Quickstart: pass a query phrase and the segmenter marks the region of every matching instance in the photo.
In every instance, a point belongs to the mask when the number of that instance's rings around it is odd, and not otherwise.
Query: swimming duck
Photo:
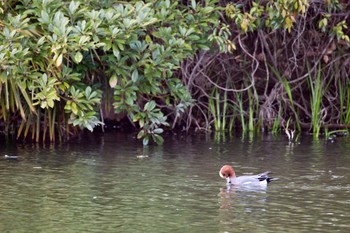
[[[277,180],[277,178],[273,178],[268,176],[269,172],[271,171],[267,171],[256,175],[248,175],[236,177],[235,173],[232,166],[228,165],[225,165],[220,169],[219,174],[221,178],[226,179],[228,185],[256,185],[266,186],[267,184],[268,183],[274,180]]]

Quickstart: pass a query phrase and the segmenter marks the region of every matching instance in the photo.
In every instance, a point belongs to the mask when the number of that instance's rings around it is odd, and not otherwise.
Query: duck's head
[[[235,173],[232,167],[233,166],[228,165],[224,165],[220,170],[219,173],[220,177],[227,180],[228,183],[230,183],[230,178],[234,178],[235,177]]]

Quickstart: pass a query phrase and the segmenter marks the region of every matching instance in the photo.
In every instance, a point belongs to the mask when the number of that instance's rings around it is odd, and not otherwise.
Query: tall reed
[[[217,92],[216,88],[211,92],[211,96],[209,97],[209,101],[208,106],[209,104],[209,112],[208,110],[209,117],[207,118],[210,118],[210,114],[213,118],[214,124],[214,129],[217,130],[219,126],[219,122],[216,104],[216,101],[214,101],[216,97],[216,92]]]
[[[249,105],[248,112],[248,130],[252,132],[254,131],[254,97],[250,88],[247,93],[248,93],[248,101]]]
[[[340,109],[340,122],[348,126],[350,123],[350,89],[349,87],[350,83],[348,79],[345,79],[345,86],[341,79],[339,79],[338,83],[339,91]]]
[[[315,80],[313,80],[311,73],[310,71],[309,74],[308,78],[309,84],[309,88],[311,92],[310,100],[311,114],[312,118],[311,119],[312,131],[314,139],[315,138],[319,138],[321,127],[322,126],[321,111],[322,98],[324,93],[322,80],[321,79],[321,67],[318,67],[317,74],[315,78]]]
[[[226,116],[228,107],[227,96],[227,92],[225,89],[224,94],[223,104],[222,117],[222,122],[221,129],[222,131],[226,130],[226,124],[227,114]]]
[[[245,113],[243,105],[243,94],[241,92],[237,92],[235,93],[236,101],[238,102],[239,110],[238,108],[240,118],[240,122],[242,129],[243,132],[246,132],[247,130],[247,128],[245,120],[245,116],[244,112]]]
[[[291,86],[289,84],[288,80],[279,73],[274,67],[270,66],[269,66],[272,71],[278,79],[283,86],[284,89],[287,95],[291,106],[288,106],[292,111],[294,114],[296,127],[299,132],[301,132],[301,128],[298,115],[294,104],[294,99],[293,99]]]
[[[281,127],[280,129],[280,127],[282,119],[281,114],[282,110],[282,106],[280,106],[278,114],[278,116],[274,119],[272,127],[272,134],[278,134],[276,133],[280,132]]]
[[[227,91],[224,91],[224,95],[222,100],[221,97],[219,90],[216,88],[214,88],[211,94],[209,101],[209,109],[214,121],[214,127],[215,131],[226,131],[228,114],[229,110],[229,109],[233,108],[228,103]],[[232,130],[232,128],[231,128],[233,124],[231,118],[230,123],[230,129],[228,130]]]
[[[220,94],[216,88],[215,91],[215,98],[216,102],[215,100],[216,106],[216,113],[217,115],[215,125],[217,126],[215,127],[217,131],[221,131],[222,130],[221,125],[222,125],[221,123],[221,119],[220,102]]]

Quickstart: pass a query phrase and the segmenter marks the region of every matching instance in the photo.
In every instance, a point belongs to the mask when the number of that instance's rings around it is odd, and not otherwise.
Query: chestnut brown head
[[[225,165],[220,169],[219,173],[220,177],[224,179],[231,178],[235,177],[235,173],[232,167],[233,166],[227,165]]]

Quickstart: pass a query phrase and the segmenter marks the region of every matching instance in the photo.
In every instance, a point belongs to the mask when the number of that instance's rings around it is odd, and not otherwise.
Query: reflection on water
[[[266,211],[267,191],[266,189],[251,189],[244,187],[235,188],[220,188],[219,200],[220,206],[219,212],[220,226],[220,232],[253,232],[259,230],[258,232],[267,230],[262,223]],[[256,228],[260,226],[260,229]]]
[[[206,135],[192,136],[177,135],[168,138],[164,146],[152,146],[144,148],[132,135],[122,134],[111,134],[103,136],[95,135],[67,144],[43,146],[31,145],[0,145],[0,157],[6,154],[22,156],[20,162],[0,159],[0,232],[207,232],[348,232],[350,225],[348,221],[350,201],[350,140],[340,139],[332,143],[323,141],[314,142],[305,137],[299,144],[290,144],[283,138],[264,137],[260,139],[247,141],[240,138],[226,138],[220,142]],[[269,184],[266,189],[249,189],[226,186],[226,182],[218,177],[218,170],[224,164],[233,164],[238,175],[250,174],[272,169],[273,176],[280,179]]]

